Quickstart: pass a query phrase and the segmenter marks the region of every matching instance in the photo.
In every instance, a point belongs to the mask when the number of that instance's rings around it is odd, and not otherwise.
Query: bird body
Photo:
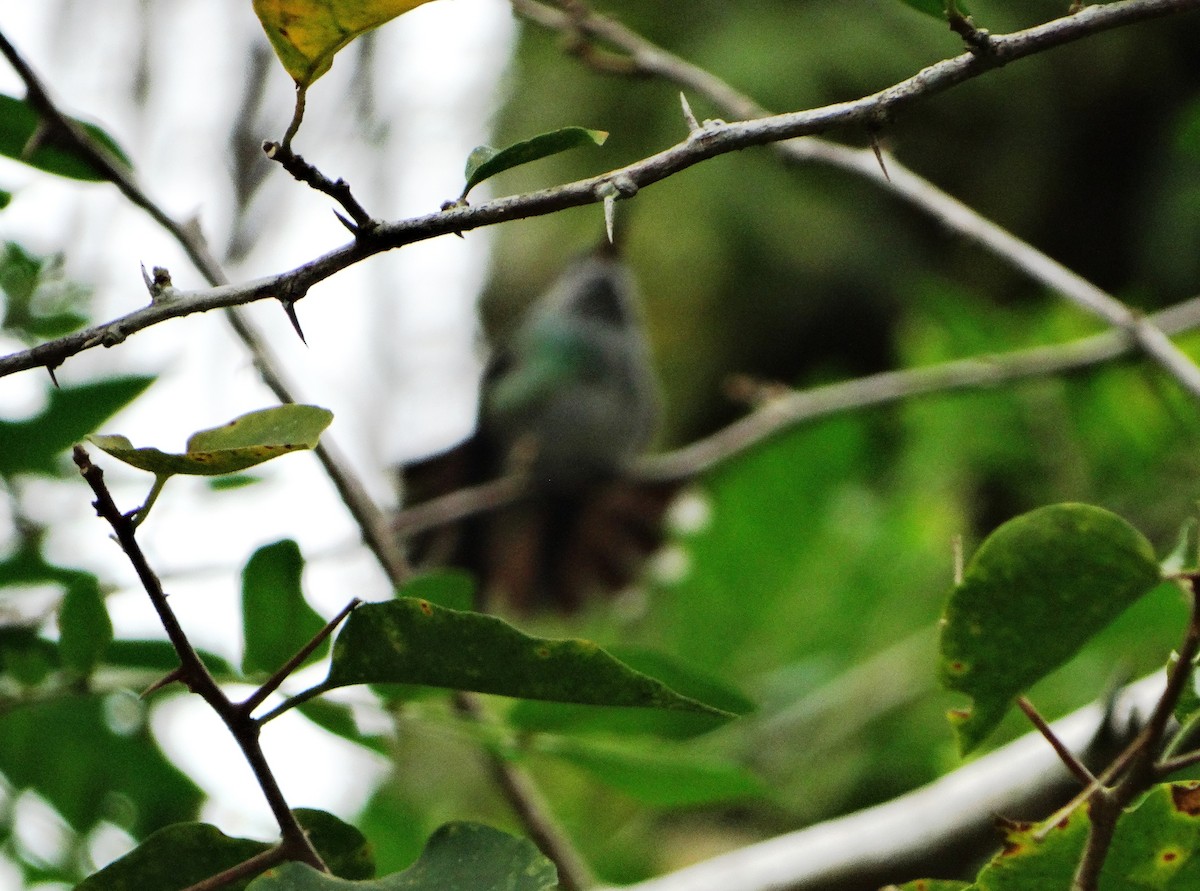
[[[480,420],[474,435],[453,450],[405,469],[406,486],[417,502],[512,471],[522,472],[530,484],[524,499],[427,536],[415,549],[471,571],[478,579],[483,603],[504,603],[520,612],[546,605],[570,611],[592,597],[618,591],[635,578],[647,555],[662,542],[662,517],[676,487],[633,481],[626,475],[633,460],[645,451],[653,438],[660,408],[658,390],[632,275],[610,245],[572,262],[488,366],[481,390]]]

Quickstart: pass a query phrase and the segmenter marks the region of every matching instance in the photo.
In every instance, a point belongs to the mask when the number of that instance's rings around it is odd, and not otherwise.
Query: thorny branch
[[[327,473],[392,585],[399,588],[412,573],[387,518],[326,436],[315,450]],[[561,831],[541,831],[555,824],[543,805],[532,794],[533,784],[520,768],[493,754],[490,763],[510,804],[521,819],[532,820],[531,833],[544,843],[543,852],[556,864],[564,887],[575,891],[591,883],[585,869],[578,868],[582,861]],[[182,226],[171,219],[141,189],[122,166],[109,173],[120,189],[138,206],[144,208],[179,242],[215,291],[228,286],[227,279],[196,226]],[[30,66],[0,32],[0,49],[25,81],[32,104],[48,118],[66,122],[65,136],[84,157],[103,159],[106,150],[73,124],[56,106]],[[296,402],[281,372],[282,365],[247,317],[229,303],[226,317],[251,354],[262,379],[282,402]],[[361,227],[355,230],[360,237],[373,229],[375,224],[349,193],[349,187],[339,180],[331,194],[340,200],[339,185],[344,188],[343,205]],[[150,309],[170,300],[174,292],[167,272],[156,273]],[[247,759],[267,771],[267,765],[255,738],[252,748],[244,749]],[[284,286],[276,296],[288,309],[304,292],[294,293]],[[250,711],[270,693],[261,692],[238,708],[248,721]],[[328,634],[355,603],[326,627]],[[292,848],[286,831],[281,846],[287,854]],[[471,705],[470,694],[459,693],[460,700]],[[290,858],[308,860],[303,850]],[[277,682],[284,674],[277,674],[263,689]],[[275,715],[274,711],[256,724],[256,728]],[[223,873],[211,881],[229,881]],[[121,332],[118,339],[104,345],[113,345],[125,337]],[[300,93],[297,109],[302,110],[303,97]],[[289,129],[285,147],[295,130]]]
[[[195,220],[184,224],[172,218],[140,187],[129,168],[61,111],[36,73],[1,31],[0,51],[25,83],[27,100],[55,134],[98,168],[131,203],[147,212],[179,244],[216,293],[231,288],[226,273],[211,252]],[[363,534],[366,543],[389,574],[404,579],[410,571],[383,514],[328,436],[324,436],[314,451]],[[248,301],[216,303],[188,312],[225,308],[228,322],[253,358],[261,379],[282,403],[295,402],[293,387],[286,381],[280,362],[251,321],[235,307]],[[49,357],[24,367],[46,367],[52,371],[69,356],[96,345],[115,346],[132,332],[175,316],[151,313],[141,325],[127,329],[121,319],[34,348],[27,352]],[[175,293],[165,272],[166,284],[152,289],[151,311],[170,304]],[[59,354],[56,345],[64,340],[72,342],[67,352]],[[274,296],[285,301],[292,292],[285,287]],[[4,369],[8,360],[23,354],[0,358],[0,369]],[[20,369],[0,370],[0,377]]]
[[[885,191],[898,196],[934,218],[948,230],[972,240],[1015,267],[1019,271],[1115,327],[1127,331],[1140,348],[1191,393],[1200,398],[1200,369],[1158,329],[1123,303],[917,175],[890,155],[885,155],[876,144],[870,149],[854,149],[817,137],[773,143],[774,150],[791,163],[818,162],[838,167],[869,179]],[[748,120],[770,118],[770,112],[711,73],[679,58],[615,21],[593,13],[580,0],[573,0],[561,11],[536,0],[510,0],[516,13],[551,30],[601,41],[626,53],[632,73],[656,76],[704,95],[726,115]],[[986,35],[987,59],[992,58],[993,40],[1011,40]]]
[[[990,37],[991,50],[985,58],[970,52],[934,64],[889,88],[859,99],[815,109],[711,126],[662,152],[606,174],[531,193],[498,199],[475,207],[461,207],[379,225],[356,240],[292,270],[236,286],[224,285],[198,291],[171,290],[161,301],[104,324],[1,358],[0,376],[35,367],[51,367],[86,349],[117,344],[133,333],[171,318],[273,298],[291,302],[303,298],[315,284],[374,254],[443,235],[461,233],[507,221],[549,214],[567,208],[602,202],[616,184],[623,196],[665,179],[693,165],[725,153],[851,126],[867,126],[902,108],[931,97],[1001,65],[1123,25],[1200,8],[1200,0],[1127,0],[1084,10],[1020,32]],[[1130,328],[1153,356],[1169,347],[1120,315],[1126,309],[1105,305],[1098,309],[1111,315],[1109,321]],[[1196,372],[1196,391],[1200,393],[1200,372]]]
[[[74,461],[96,497],[94,505],[98,515],[110,525],[117,540],[137,574],[180,660],[180,667],[169,675],[171,680],[178,680],[203,699],[222,720],[242,751],[270,807],[281,833],[280,849],[285,858],[302,861],[324,872],[328,870],[289,807],[263,753],[259,739],[259,724],[249,715],[253,707],[234,703],[225,695],[200,658],[177,619],[158,578],[149,564],[137,540],[132,518],[118,509],[103,479],[103,471],[92,463],[85,450],[77,446],[74,451]]]

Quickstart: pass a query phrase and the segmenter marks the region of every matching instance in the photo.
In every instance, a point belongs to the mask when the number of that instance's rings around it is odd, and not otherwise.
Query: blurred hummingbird
[[[453,529],[439,530],[413,543],[414,556],[462,566],[476,574],[484,603],[499,600],[520,611],[548,605],[569,612],[591,597],[619,591],[633,581],[649,553],[662,543],[662,518],[676,486],[634,481],[627,476],[631,463],[649,447],[659,419],[660,399],[633,278],[614,247],[607,243],[573,262],[538,302],[503,350],[498,351],[484,374],[478,429],[465,443],[404,470],[409,505],[512,471],[524,473],[530,486],[523,499],[491,513],[466,519]]]

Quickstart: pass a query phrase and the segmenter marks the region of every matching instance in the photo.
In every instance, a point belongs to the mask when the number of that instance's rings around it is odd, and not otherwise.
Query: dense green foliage
[[[335,640],[326,688],[370,684],[394,733],[361,730],[349,708],[319,699],[294,705],[315,724],[391,758],[395,766],[353,828],[318,810],[306,816],[329,830],[346,879],[386,876],[367,888],[435,887],[502,863],[494,886],[523,871],[530,889],[552,888],[551,867],[528,844],[465,819],[526,835],[479,763],[480,750],[528,769],[596,874],[606,882],[636,881],[727,848],[895,797],[959,763],[945,712],[966,700],[938,689],[938,623],[954,585],[952,543],[960,535],[975,558],[951,602],[943,677],[968,661],[1000,668],[982,684],[949,683],[974,697],[978,724],[958,728],[965,748],[1002,743],[1028,728],[1006,705],[1024,690],[1051,717],[1094,699],[1113,678],[1160,668],[1187,623],[1179,587],[1160,582],[1155,555],[1170,551],[1200,492],[1200,415],[1193,400],[1159,371],[1135,359],[1074,375],[904,401],[796,425],[697,478],[676,507],[669,545],[633,595],[570,615],[503,620],[467,612],[472,583],[453,573],[419,579],[396,600],[354,612]],[[1062,342],[1100,330],[1098,323],[976,246],[953,239],[918,211],[848,173],[818,166],[788,167],[764,148],[713,159],[622,203],[621,237],[642,288],[669,415],[660,448],[688,443],[745,413],[729,377],[801,389],[873,373]],[[1194,63],[1200,20],[1190,15],[1113,31],[997,71],[913,109],[875,134],[901,162],[1136,308],[1151,312],[1191,295],[1200,272],[1200,71]],[[134,695],[177,664],[162,641],[115,640],[103,605],[107,579],[48,559],[27,502],[30,478],[75,479],[64,453],[151,384],[138,377],[47,390],[45,408],[32,418],[0,419],[0,480],[13,521],[0,538],[0,598],[51,588],[54,602],[0,620],[0,765],[6,800],[30,789],[67,821],[67,855],[48,863],[19,844],[9,808],[0,809],[0,846],[26,879],[76,883],[92,870],[87,839],[109,823],[152,845],[81,888],[151,887],[141,865],[183,855],[202,866],[189,882],[263,849],[197,822],[200,789],[162,754]],[[928,4],[875,0],[852,14],[836,2],[693,3],[685,17],[669,5],[613,1],[604,11],[779,111],[814,107],[870,93],[962,50]],[[546,156],[530,167],[475,164],[503,194],[583,177],[642,158],[686,136],[674,84],[598,74],[564,55],[556,38],[529,26],[521,34],[495,144],[519,147],[569,124],[609,131],[604,147]],[[300,588],[304,554],[284,540],[242,557],[245,655],[239,668],[204,656],[219,682],[261,681],[322,627]],[[586,250],[602,229],[594,206],[502,227],[484,313],[496,330],[562,264],[564,244]],[[62,285],[55,265],[11,244],[0,258],[5,332],[29,344],[85,324],[82,292]],[[1158,785],[1133,814],[1112,869],[1145,877],[1138,846],[1165,822],[1190,840],[1195,814],[1179,802],[1190,787]],[[1062,13],[1038,1],[976,3],[970,12],[997,34]],[[1085,833],[1078,815],[1027,859],[1068,877]],[[295,863],[255,880],[252,889],[347,887]],[[312,429],[228,446],[253,455],[313,446],[328,417]],[[978,888],[1031,887],[1016,856],[983,872]],[[485,723],[465,721],[461,704],[442,688],[489,692]],[[1011,671],[1014,649],[1033,645],[1045,631],[1041,657]],[[1186,887],[1189,866],[1150,887]],[[1064,637],[1050,622],[1066,614],[1083,617]],[[981,633],[998,651],[971,649],[986,619],[1000,624]],[[847,131],[834,137],[865,146],[872,134]],[[723,115],[692,97],[699,117]]]

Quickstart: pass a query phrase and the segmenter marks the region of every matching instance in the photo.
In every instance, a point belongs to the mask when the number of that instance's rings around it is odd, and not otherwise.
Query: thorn
[[[146,269],[145,265],[143,262],[140,266],[142,277],[145,285],[152,298],[155,296],[155,291],[153,281]]]
[[[873,128],[870,132],[870,140],[871,146],[877,161],[884,176],[886,181],[891,182],[889,173],[887,169],[877,133]]]
[[[334,210],[333,212],[335,216],[339,221],[350,233],[356,237],[361,234],[359,227],[349,219],[338,211]]]
[[[55,372],[55,366],[51,365],[46,365],[46,369],[56,389],[62,389],[57,379]]]
[[[603,201],[606,232],[610,244],[614,244],[614,231],[616,195],[613,193],[606,196]]]
[[[295,309],[295,301],[280,298],[280,302],[285,312],[295,331],[303,343],[307,346],[307,342],[298,319]]]
[[[703,129],[694,114],[684,93],[682,91],[679,93],[683,115],[690,134],[697,134]]]
[[[175,682],[183,680],[184,672],[183,666],[181,665],[160,679],[151,684],[151,685],[141,692],[140,698],[145,699],[153,693]]]

